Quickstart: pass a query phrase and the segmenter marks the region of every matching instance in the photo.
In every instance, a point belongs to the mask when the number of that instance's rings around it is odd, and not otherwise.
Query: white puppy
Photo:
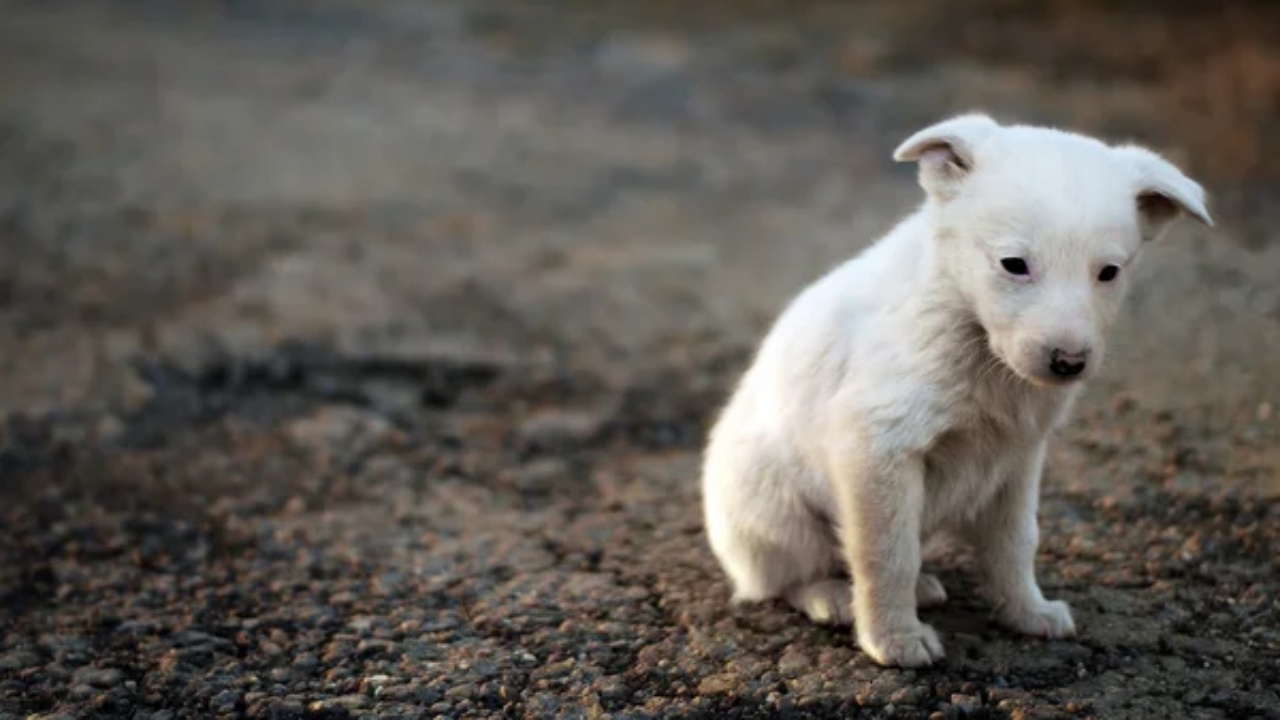
[[[801,292],[776,322],[711,433],[702,468],[705,518],[711,546],[732,582],[737,603],[781,597],[819,622],[854,623],[859,644],[874,660],[885,665],[925,666],[944,657],[937,633],[918,618],[917,608],[943,602],[947,596],[936,577],[921,573],[922,547],[942,535],[971,542],[1000,621],[1016,631],[1053,639],[1074,634],[1073,618],[1065,602],[1045,600],[1034,575],[1039,487],[1048,435],[1066,417],[1083,380],[1095,372],[1104,354],[1105,333],[1121,304],[1131,266],[1143,248],[1183,212],[1211,225],[1202,188],[1161,157],[1139,147],[1112,147],[1083,136],[1046,128],[1000,125],[982,114],[955,117],[912,135],[894,152],[895,160],[917,162],[926,202],[881,240]]]

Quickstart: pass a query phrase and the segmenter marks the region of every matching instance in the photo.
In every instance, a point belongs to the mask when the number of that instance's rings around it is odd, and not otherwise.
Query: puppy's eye
[[[1119,271],[1119,267],[1115,265],[1106,265],[1099,273],[1098,280],[1102,282],[1112,282],[1118,275]]]
[[[1012,257],[1000,259],[1000,263],[1003,269],[1012,275],[1021,276],[1029,275],[1029,267],[1025,259]]]

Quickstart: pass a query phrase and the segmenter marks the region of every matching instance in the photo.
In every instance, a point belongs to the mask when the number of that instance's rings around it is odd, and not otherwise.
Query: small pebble
[[[77,681],[96,688],[107,689],[116,686],[123,680],[124,676],[120,670],[112,668],[84,668],[76,672],[75,677]]]
[[[957,694],[953,694],[950,699],[951,705],[958,709],[963,714],[971,714],[975,712],[981,707],[982,703],[981,699],[977,695]]]

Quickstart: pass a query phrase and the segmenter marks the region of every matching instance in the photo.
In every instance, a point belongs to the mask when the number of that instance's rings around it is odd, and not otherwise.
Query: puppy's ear
[[[919,162],[919,183],[933,198],[944,201],[955,195],[961,182],[974,168],[976,146],[1000,126],[987,115],[975,113],[954,117],[919,131],[905,140],[894,152],[893,159],[899,162]]]
[[[1151,240],[1158,238],[1173,221],[1183,214],[1189,215],[1205,225],[1212,227],[1214,223],[1207,210],[1205,191],[1200,185],[1182,173],[1178,168],[1154,152],[1141,147],[1129,145],[1116,148],[1117,152],[1136,169],[1138,181],[1135,200],[1144,238]]]

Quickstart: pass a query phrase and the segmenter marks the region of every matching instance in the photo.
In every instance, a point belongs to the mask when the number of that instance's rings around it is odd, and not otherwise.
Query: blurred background
[[[143,591],[137,566],[206,576],[206,558],[244,552],[238,572],[272,578],[333,563],[332,577],[383,578],[353,558],[482,579],[484,593],[511,577],[493,569],[492,544],[524,547],[521,534],[600,516],[640,538],[657,526],[697,552],[692,587],[717,577],[697,539],[696,462],[703,432],[776,312],[802,286],[878,237],[919,202],[913,167],[892,164],[890,152],[908,133],[952,113],[981,108],[1002,120],[1052,124],[1161,150],[1209,189],[1217,229],[1182,223],[1144,258],[1110,364],[1053,453],[1050,484],[1090,498],[1159,490],[1280,492],[1280,3],[1134,0],[806,1],[225,0],[221,2],[3,0],[0,9],[0,471],[5,502],[4,606],[30,628],[55,625],[95,602],[126,619]],[[196,603],[208,623],[267,611],[202,603],[171,589],[147,608]],[[53,707],[40,689],[22,711]],[[446,585],[403,589],[421,601]]]
[[[1181,226],[1145,263],[1119,355],[1097,396],[1124,391],[1153,406],[1235,408],[1279,400],[1280,298],[1280,13],[1268,2],[910,2],[453,2],[227,1],[223,2],[8,2],[0,38],[0,146],[3,150],[0,401],[9,413],[132,406],[152,393],[133,362],[142,355],[199,368],[212,350],[246,358],[297,340],[364,354],[405,345],[448,345],[523,356],[556,347],[559,358],[615,380],[659,367],[701,373],[713,357],[739,364],[785,300],[805,283],[880,234],[919,200],[911,166],[894,166],[888,154],[906,133],[947,114],[977,107],[1008,121],[1047,123],[1154,146],[1210,188],[1220,227],[1211,233]]]

